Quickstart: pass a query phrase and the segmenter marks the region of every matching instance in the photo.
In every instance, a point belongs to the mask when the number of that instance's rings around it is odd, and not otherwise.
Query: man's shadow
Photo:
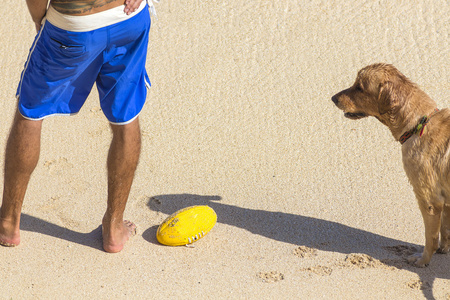
[[[218,217],[217,222],[241,228],[253,233],[264,237],[298,246],[306,246],[320,250],[346,254],[357,253],[366,254],[396,268],[402,268],[417,274],[423,282],[427,282],[430,286],[426,287],[422,290],[424,295],[428,299],[434,299],[432,289],[435,278],[450,279],[450,261],[448,256],[434,254],[431,265],[426,268],[417,268],[406,263],[403,251],[410,252],[411,250],[422,251],[423,247],[344,225],[339,223],[316,218],[280,212],[273,212],[261,210],[248,209],[220,203],[221,196],[206,196],[187,194],[175,194],[173,195],[158,195],[149,198],[147,205],[151,210],[171,214],[179,209],[194,205],[207,205],[214,209]],[[158,226],[154,226],[143,232],[143,238],[152,243],[157,243],[155,235]],[[449,267],[439,268],[439,272],[433,269],[433,264],[447,264]],[[392,257],[393,252],[398,255],[398,259],[390,260],[386,257]]]
[[[21,220],[20,229],[26,231],[34,232],[50,236],[89,247],[99,250],[103,250],[102,241],[101,226],[88,233],[83,233],[79,232],[54,224],[33,216],[27,214],[21,213]]]

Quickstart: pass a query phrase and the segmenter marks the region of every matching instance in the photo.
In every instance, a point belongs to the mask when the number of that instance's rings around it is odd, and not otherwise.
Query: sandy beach
[[[109,254],[102,251],[100,223],[106,207],[106,158],[111,136],[108,122],[101,111],[95,87],[80,113],[70,117],[52,117],[44,120],[40,161],[32,177],[24,203],[21,228],[21,244],[14,248],[0,247],[0,299],[397,299],[429,299],[450,300],[450,255],[434,255],[429,266],[422,269],[408,265],[404,259],[411,253],[421,251],[424,243],[424,227],[417,203],[402,166],[400,145],[385,126],[373,118],[354,121],[345,118],[331,101],[331,96],[354,83],[357,71],[368,64],[383,62],[393,64],[435,100],[440,108],[450,107],[450,4],[448,0],[382,1],[335,0],[287,1],[233,1],[163,0],[155,4],[158,19],[152,18],[147,67],[152,86],[140,117],[143,139],[142,154],[125,215],[137,224],[138,232],[119,254]],[[4,148],[16,106],[15,93],[35,32],[24,1],[4,0],[5,8],[0,25],[0,94],[2,113],[0,124],[0,168],[3,169]],[[174,211],[192,205],[210,205],[218,214],[218,222],[210,233],[190,247],[169,247],[158,244],[155,235],[158,225]]]

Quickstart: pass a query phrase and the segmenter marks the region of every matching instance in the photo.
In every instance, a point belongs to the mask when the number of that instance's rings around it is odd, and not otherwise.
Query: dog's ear
[[[402,92],[398,85],[391,81],[387,81],[380,85],[379,95],[378,108],[380,115],[385,114],[399,106],[404,98],[402,95]]]
[[[380,84],[378,102],[378,108],[380,115],[386,114],[391,108],[391,104],[393,93],[393,84],[390,82],[386,82],[382,84]]]
[[[387,76],[386,80],[380,84],[379,91],[379,112],[381,115],[393,110],[397,109],[403,106],[407,100],[411,90],[414,86],[404,75],[397,71],[393,74]]]

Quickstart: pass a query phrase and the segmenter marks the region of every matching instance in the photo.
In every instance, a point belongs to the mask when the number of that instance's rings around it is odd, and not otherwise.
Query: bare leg
[[[132,123],[124,125],[111,125],[113,136],[109,152],[107,164],[108,170],[108,196],[107,209],[102,222],[103,246],[105,251],[113,253],[121,251],[126,241],[134,234],[136,227],[133,223],[123,220],[123,215],[133,180],[135,171],[138,163],[141,145],[141,138],[139,120],[135,119]]]
[[[0,244],[6,246],[17,246],[20,242],[20,230],[19,232],[21,210],[29,179],[37,164],[40,152],[40,141],[42,125],[42,121],[33,121],[25,119],[17,112],[15,117],[7,143],[5,155],[4,187],[2,205],[0,211]]]

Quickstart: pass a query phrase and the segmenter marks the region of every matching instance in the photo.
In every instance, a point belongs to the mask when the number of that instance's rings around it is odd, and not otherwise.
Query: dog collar
[[[425,126],[427,125],[430,119],[435,113],[439,111],[439,109],[437,108],[428,116],[426,116],[426,115],[421,118],[416,126],[412,129],[406,132],[400,137],[399,142],[402,144],[408,140],[411,136],[417,133],[419,133],[419,136],[422,136]]]

